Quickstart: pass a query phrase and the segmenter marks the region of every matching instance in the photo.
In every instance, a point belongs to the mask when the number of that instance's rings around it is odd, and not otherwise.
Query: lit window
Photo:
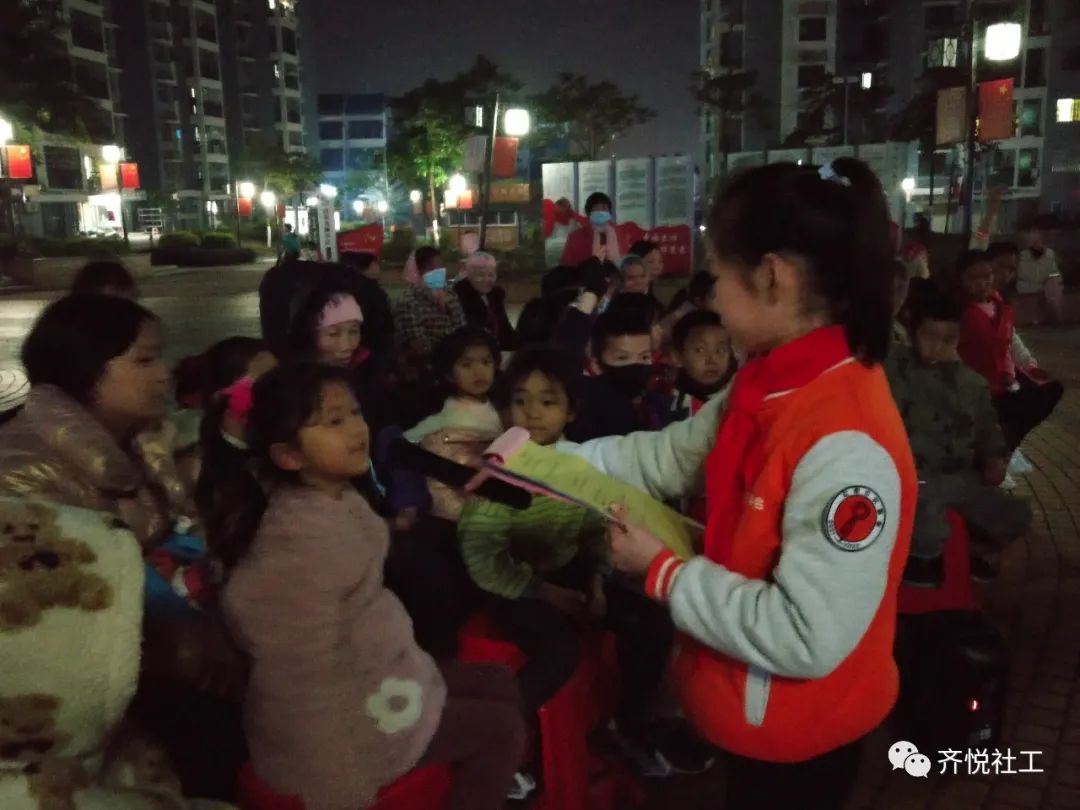
[[[1080,98],[1062,98],[1057,100],[1056,105],[1056,122],[1061,123],[1080,122]]]
[[[274,64],[273,70],[275,79],[276,78],[280,78],[281,73],[280,72],[280,67],[278,64]]]
[[[268,0],[268,5],[270,10],[274,10],[276,5],[276,4],[275,0]]]

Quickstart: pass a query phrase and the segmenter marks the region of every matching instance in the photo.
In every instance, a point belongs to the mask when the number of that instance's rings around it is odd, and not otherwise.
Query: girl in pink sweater
[[[302,365],[274,370],[256,384],[247,435],[266,497],[253,504],[233,504],[237,526],[259,526],[253,537],[235,538],[245,548],[226,585],[222,606],[237,640],[253,661],[245,705],[245,726],[256,775],[278,793],[300,796],[309,810],[353,810],[371,805],[380,789],[419,764],[449,762],[454,768],[451,810],[495,810],[502,807],[522,753],[524,734],[514,677],[501,667],[461,666],[442,670],[417,646],[407,611],[383,585],[382,570],[388,547],[388,528],[349,483],[368,469],[369,433],[343,371],[322,366]]]

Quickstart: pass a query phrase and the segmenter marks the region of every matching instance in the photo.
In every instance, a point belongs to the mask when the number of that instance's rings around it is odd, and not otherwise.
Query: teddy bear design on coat
[[[75,806],[72,797],[78,789],[91,783],[89,776],[78,762],[48,760],[49,754],[68,745],[70,737],[56,728],[60,701],[55,696],[41,693],[0,696],[0,760],[23,763],[23,772],[28,780],[31,794],[37,801],[41,810],[74,810]]]
[[[97,561],[96,553],[83,542],[63,537],[57,528],[54,513],[43,504],[29,502],[7,510],[0,522],[0,631],[34,626],[40,619],[42,611],[55,606],[78,608],[95,611],[105,609],[111,604],[112,596],[108,583],[98,575],[82,568]]]

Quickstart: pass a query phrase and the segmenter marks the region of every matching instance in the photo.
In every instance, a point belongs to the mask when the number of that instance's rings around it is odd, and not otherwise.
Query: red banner
[[[337,238],[338,252],[369,252],[379,257],[384,240],[384,232],[380,223],[372,223],[355,229],[338,233]]]
[[[30,145],[10,144],[6,146],[7,172],[7,177],[19,180],[33,178],[33,169]]]
[[[511,178],[516,176],[517,157],[519,142],[518,138],[510,137],[496,137],[495,142],[493,160],[493,173],[496,178]]]
[[[251,217],[253,212],[253,200],[250,198],[240,197],[237,202],[238,214],[242,217]]]
[[[138,164],[134,162],[122,162],[120,165],[121,184],[123,189],[139,189],[140,187]]]
[[[980,83],[978,97],[979,121],[978,137],[981,142],[985,143],[1013,138],[1015,134],[1015,124],[1013,114],[1013,78]]]
[[[690,225],[678,225],[674,226],[657,227],[646,233],[642,238],[657,243],[664,260],[663,275],[688,275],[692,272],[691,259],[692,255],[691,230]]]

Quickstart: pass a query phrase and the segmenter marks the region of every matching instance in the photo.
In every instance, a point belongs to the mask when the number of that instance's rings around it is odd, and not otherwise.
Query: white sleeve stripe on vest
[[[682,567],[669,599],[675,625],[707,646],[778,675],[796,678],[819,678],[828,675],[856,648],[869,626],[883,597],[900,518],[900,478],[895,463],[884,448],[864,433],[845,430],[822,438],[805,454],[796,467],[783,510],[781,554],[770,581],[749,579],[699,556]],[[828,520],[830,505],[851,488],[873,490],[884,511],[884,522],[876,531],[876,538],[855,552],[829,539],[837,530]]]

